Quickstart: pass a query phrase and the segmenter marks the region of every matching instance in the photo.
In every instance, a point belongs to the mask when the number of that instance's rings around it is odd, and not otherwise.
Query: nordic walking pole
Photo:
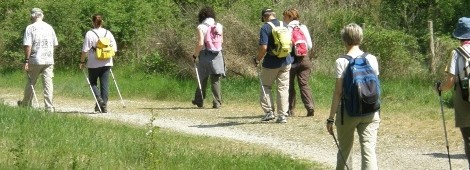
[[[33,84],[32,85],[31,77],[29,73],[27,73],[30,84],[32,90],[33,96],[36,102],[37,107],[39,107],[39,103],[37,98]]]
[[[333,131],[332,135],[334,139],[336,145],[338,149],[338,151],[340,155],[341,159],[342,157],[343,162],[346,167],[347,170],[349,170],[349,168],[344,157],[343,156],[342,152],[340,148],[336,138],[334,134],[334,133]]]
[[[452,168],[450,156],[448,140],[446,126],[445,120],[443,107],[443,103],[441,93],[442,91],[440,90],[441,84],[441,83],[439,80],[436,84],[439,96],[440,105],[441,109],[441,113],[442,117],[444,130],[445,136],[446,144],[448,159],[450,170],[452,170]]]
[[[202,100],[204,100],[204,96],[203,95],[201,83],[200,78],[197,67],[196,62],[196,60],[194,60],[194,66],[197,78],[198,84],[198,86],[200,90]]]
[[[86,74],[84,69],[82,69],[83,72],[86,78],[88,84],[92,93],[92,97],[93,96],[96,103],[99,109],[100,113],[102,112],[101,107],[99,104],[97,99],[93,91],[91,84],[87,75]]]
[[[115,79],[114,75],[112,71],[112,69],[110,69],[110,72],[112,76],[114,82],[118,93],[121,100],[121,102],[123,106],[123,108],[126,108],[125,104],[121,95],[120,91],[118,87],[118,85]]]

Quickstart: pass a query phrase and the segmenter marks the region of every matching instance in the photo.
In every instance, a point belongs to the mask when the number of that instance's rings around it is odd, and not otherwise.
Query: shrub
[[[369,52],[374,55],[377,56],[379,63],[381,77],[386,77],[391,78],[402,77],[405,75],[409,75],[412,73],[422,72],[424,67],[421,64],[423,60],[423,55],[419,52],[419,48],[418,43],[415,37],[408,35],[401,31],[391,30],[384,29],[379,27],[367,27],[364,32],[364,39],[363,46],[364,50]]]

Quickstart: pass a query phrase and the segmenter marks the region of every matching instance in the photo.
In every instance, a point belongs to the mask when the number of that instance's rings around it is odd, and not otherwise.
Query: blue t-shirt
[[[271,50],[275,49],[274,38],[272,34],[272,27],[267,23],[266,23],[261,27],[260,32],[259,46],[260,45],[267,45],[267,52],[262,64],[263,67],[268,68],[279,68],[286,65],[290,64],[293,62],[294,58],[290,55],[284,58],[279,58],[273,54],[272,54]],[[278,19],[269,20],[274,24],[274,25],[279,26],[280,24]],[[283,23],[285,27],[287,27],[287,23]]]

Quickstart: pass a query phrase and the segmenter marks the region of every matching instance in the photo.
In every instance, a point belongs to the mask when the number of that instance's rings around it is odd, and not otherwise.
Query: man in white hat
[[[24,57],[24,69],[27,74],[27,81],[24,92],[24,96],[22,100],[18,101],[18,106],[31,106],[33,97],[33,88],[36,83],[39,76],[42,73],[44,92],[44,96],[45,110],[49,112],[54,112],[53,99],[53,84],[52,77],[53,79],[54,51],[54,47],[58,45],[57,38],[54,29],[50,25],[43,21],[44,15],[42,10],[38,8],[33,8],[31,11],[31,18],[32,24],[28,25],[25,30],[23,42],[25,59]]]

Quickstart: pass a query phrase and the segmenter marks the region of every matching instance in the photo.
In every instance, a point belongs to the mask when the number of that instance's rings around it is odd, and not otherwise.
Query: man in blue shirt
[[[275,118],[273,103],[273,99],[271,95],[271,90],[275,80],[276,81],[277,87],[277,112],[278,118],[276,122],[281,123],[287,123],[288,100],[289,94],[288,95],[289,85],[289,72],[293,61],[293,57],[289,55],[285,57],[280,58],[272,53],[272,50],[276,48],[272,31],[273,27],[267,23],[270,22],[276,26],[280,26],[281,22],[286,27],[288,26],[277,19],[276,19],[274,10],[268,8],[264,8],[261,13],[261,19],[264,24],[260,30],[260,34],[258,55],[254,59],[256,67],[262,59],[263,61],[260,76],[262,87],[260,98],[260,103],[261,107],[265,113],[265,115],[262,119],[262,121],[267,121],[274,120]]]

